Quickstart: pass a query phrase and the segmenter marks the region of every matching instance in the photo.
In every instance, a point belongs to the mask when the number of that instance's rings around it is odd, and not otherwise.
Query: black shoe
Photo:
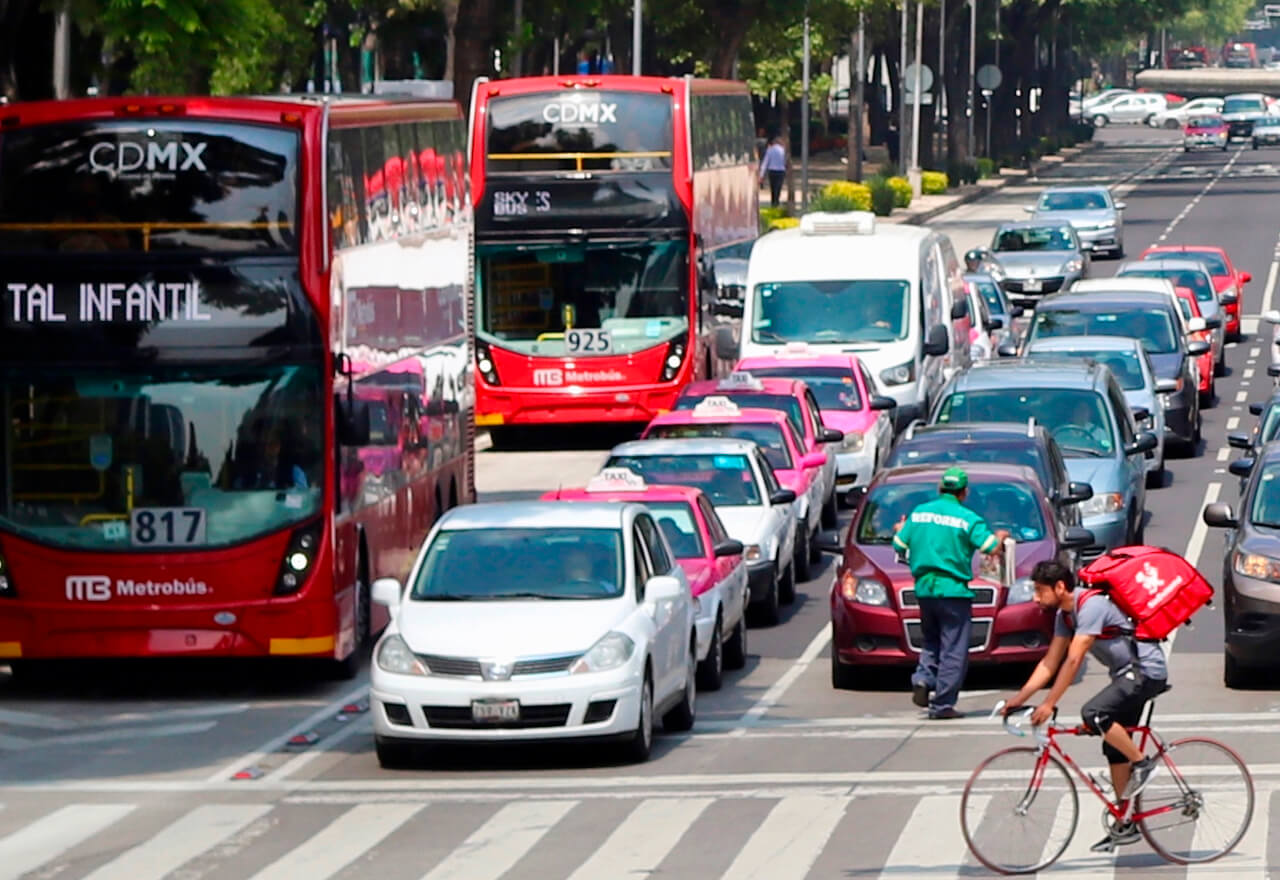
[[[953,707],[947,707],[941,709],[931,710],[928,715],[929,720],[950,720],[964,718],[965,714],[957,710]]]
[[[1118,846],[1131,844],[1137,842],[1140,838],[1140,833],[1134,822],[1130,821],[1118,827],[1113,825],[1110,833],[1091,847],[1091,851],[1097,853],[1110,853]]]
[[[1131,800],[1144,789],[1159,769],[1153,757],[1149,756],[1131,764],[1131,776],[1122,797],[1123,800]]]
[[[912,701],[915,706],[922,708],[928,708],[930,688],[927,684],[921,682],[919,683],[913,683],[912,690]]]

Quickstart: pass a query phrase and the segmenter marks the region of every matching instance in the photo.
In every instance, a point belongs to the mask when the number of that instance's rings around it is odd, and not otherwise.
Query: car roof
[[[1170,258],[1148,259],[1126,262],[1117,269],[1117,276],[1131,268],[1140,268],[1154,266],[1158,268],[1173,269],[1201,270],[1207,272],[1207,268],[1202,261],[1186,257]]]
[[[833,278],[854,278],[881,277],[885,267],[906,263],[906,277],[912,277],[919,271],[909,268],[918,264],[922,247],[934,233],[931,228],[889,223],[877,219],[872,234],[844,233],[805,234],[799,227],[771,231],[758,239],[752,248],[748,271],[752,283],[792,280],[825,280]]]
[[[1189,253],[1208,252],[1224,256],[1227,254],[1225,247],[1213,245],[1191,245],[1183,244],[1175,245],[1159,244],[1148,247],[1143,253]],[[1148,262],[1144,258],[1141,262]]]
[[[1015,423],[991,422],[956,422],[916,426],[910,429],[896,442],[895,447],[919,441],[934,441],[967,442],[984,441],[999,442],[1020,440],[1032,445],[1049,437],[1048,430],[1041,424],[1024,425]]]
[[[1089,192],[1110,194],[1109,187],[1102,185],[1056,185],[1047,187],[1042,190],[1042,194],[1049,193],[1079,193]]]
[[[1104,308],[1119,305],[1148,306],[1173,306],[1167,293],[1162,293],[1139,291],[1126,292],[1122,291],[1079,292],[1074,290],[1044,297],[1037,305],[1037,311],[1047,307],[1052,311],[1055,307],[1068,308],[1082,308],[1091,311],[1090,306]]]
[[[663,425],[712,424],[728,424],[732,423],[755,424],[781,424],[789,421],[789,416],[781,410],[750,407],[738,408],[738,413],[724,413],[720,412],[698,413],[696,409],[687,409],[675,410],[655,416],[646,428]]]
[[[685,501],[693,504],[702,493],[698,487],[657,484],[649,484],[644,489],[624,490],[592,490],[587,487],[579,487],[556,490],[543,496],[544,500],[588,501],[593,499],[603,502],[626,502],[643,504],[649,501]]]
[[[1069,224],[1064,221],[1056,220],[1045,220],[1023,219],[1025,220],[1005,221],[1000,223],[997,231],[1022,229],[1031,228],[1044,228],[1048,227],[1063,228],[1068,228]]]
[[[740,359],[735,369],[750,373],[753,368],[784,367],[834,367],[855,369],[859,361],[856,355],[851,353],[823,353],[808,351],[810,352],[784,352],[776,354],[751,356]],[[788,378],[792,381],[804,381],[794,377],[775,377]],[[773,377],[758,376],[762,381]]]
[[[680,438],[678,439],[648,439],[629,441],[619,444],[610,451],[610,456],[683,455],[734,454],[750,456],[758,447],[753,441],[727,438]]]
[[[456,530],[502,528],[621,528],[626,520],[629,508],[636,508],[629,513],[633,515],[639,508],[631,503],[601,502],[588,503],[547,501],[510,501],[506,502],[486,502],[459,506],[448,511],[440,520],[441,529]]]
[[[873,480],[873,485],[907,482],[938,481],[948,468],[959,466],[966,472],[970,482],[994,482],[998,483],[1021,482],[1040,488],[1041,482],[1035,471],[1024,465],[987,462],[974,462],[961,464],[937,462],[933,463],[905,465],[883,469]]]
[[[986,272],[965,272],[962,277],[965,281],[981,281],[996,285],[999,283],[994,276]]]
[[[1029,348],[1047,351],[1074,350],[1084,348],[1101,351],[1142,351],[1142,341],[1133,338],[1116,336],[1101,336],[1077,335],[1075,336],[1056,336],[1033,340],[1029,344]]]
[[[756,376],[763,387],[759,390],[748,387],[724,387],[722,379],[694,381],[690,383],[681,391],[680,396],[707,395],[719,392],[727,395],[735,393],[750,394],[781,394],[791,396],[803,396],[804,380],[792,377],[774,377]]]
[[[1066,293],[1090,292],[1095,294],[1113,292],[1119,293],[1142,292],[1151,292],[1166,295],[1176,286],[1169,279],[1161,277],[1137,276],[1126,276],[1122,278],[1116,277],[1096,279],[1085,279],[1075,282]]]
[[[952,380],[951,392],[981,390],[996,388],[1097,388],[1103,381],[1103,376],[1109,372],[1106,367],[1091,361],[1065,362],[1059,361],[1039,362],[1017,359],[1019,360],[991,361],[975,364],[965,371],[957,374]]]

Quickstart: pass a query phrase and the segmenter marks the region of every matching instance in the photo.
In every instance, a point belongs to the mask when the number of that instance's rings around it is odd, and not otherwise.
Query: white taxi
[[[694,725],[697,653],[694,605],[688,580],[651,513],[643,505],[628,503],[516,502],[469,505],[448,511],[431,531],[404,587],[395,579],[379,579],[372,585],[372,598],[391,609],[391,621],[372,652],[371,699],[377,756],[384,768],[407,764],[418,744],[440,741],[608,738],[618,740],[631,760],[645,761],[650,753],[656,716],[670,732],[688,730]]]

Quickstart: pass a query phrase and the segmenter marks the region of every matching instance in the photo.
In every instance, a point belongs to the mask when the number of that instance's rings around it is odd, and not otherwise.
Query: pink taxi
[[[761,378],[783,378],[803,381],[819,403],[822,425],[843,433],[843,438],[835,447],[836,471],[836,493],[848,501],[853,492],[863,492],[890,452],[893,441],[893,410],[897,403],[892,398],[878,394],[869,372],[856,355],[845,353],[814,353],[803,343],[791,343],[778,355],[750,357],[740,360],[734,369]]]
[[[747,632],[748,577],[742,543],[729,537],[713,506],[701,490],[693,487],[646,484],[642,477],[628,468],[606,468],[582,489],[563,489],[543,495],[541,500],[631,502],[646,504],[662,531],[676,559],[690,582],[694,603],[698,655],[697,684],[703,691],[720,689],[725,668],[740,669],[746,664]]]
[[[828,459],[825,451],[807,452],[787,415],[777,410],[741,407],[724,397],[713,396],[705,399],[691,410],[680,410],[659,416],[652,420],[641,435],[641,439],[677,439],[691,437],[720,437],[753,441],[759,447],[782,487],[794,491],[797,529],[794,550],[795,576],[798,581],[807,581],[813,576],[812,564],[820,555],[818,540],[822,531],[821,512],[822,485],[818,475]]]

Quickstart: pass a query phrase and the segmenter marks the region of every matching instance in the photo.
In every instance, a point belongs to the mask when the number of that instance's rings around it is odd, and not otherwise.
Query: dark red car
[[[833,688],[856,687],[860,667],[879,666],[913,667],[918,661],[922,640],[914,583],[907,566],[897,560],[891,543],[895,524],[919,504],[937,496],[943,465],[915,465],[884,470],[872,481],[843,540],[823,548],[842,555],[830,596],[833,636],[831,659]],[[961,464],[970,476],[966,505],[982,515],[992,530],[1007,529],[1016,542],[1013,584],[1004,586],[998,573],[976,577],[971,586],[975,593],[970,659],[974,663],[1033,663],[1045,655],[1052,633],[1052,618],[1035,603],[1029,575],[1036,562],[1055,557],[1074,567],[1076,551],[1094,543],[1091,531],[1064,523],[1064,515],[1047,501],[1047,494],[1033,470],[1023,466],[988,463]],[[975,555],[975,573],[979,571],[982,557]]]
[[[1205,264],[1212,278],[1217,294],[1226,314],[1225,332],[1228,338],[1238,340],[1240,336],[1240,319],[1244,285],[1252,280],[1252,274],[1235,268],[1225,249],[1217,246],[1203,245],[1162,245],[1150,247],[1143,252],[1140,259],[1162,259],[1174,254],[1184,254]]]

